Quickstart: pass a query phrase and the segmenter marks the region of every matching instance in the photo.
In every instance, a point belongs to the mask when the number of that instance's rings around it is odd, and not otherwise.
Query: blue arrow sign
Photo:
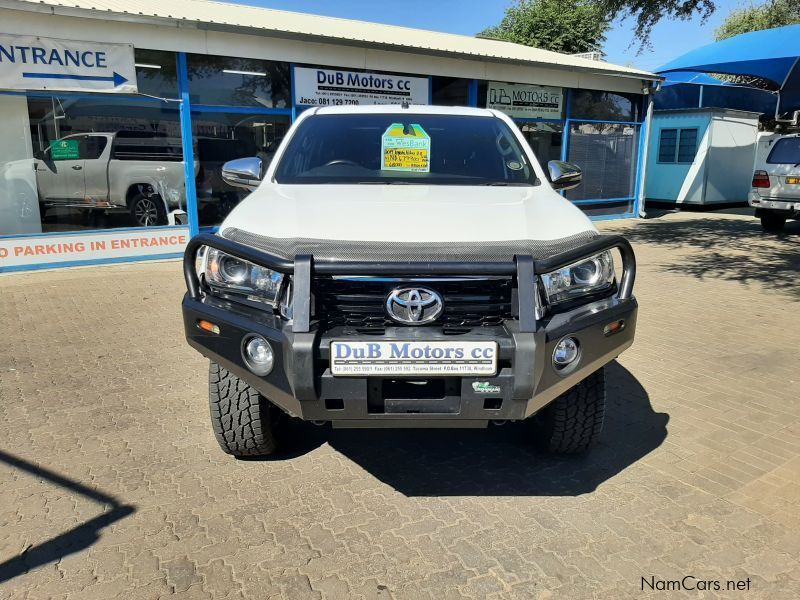
[[[79,75],[56,73],[43,73],[23,72],[22,76],[26,78],[51,79],[73,80],[84,81],[104,81],[113,82],[114,87],[120,86],[129,80],[115,71],[112,76],[101,76]]]

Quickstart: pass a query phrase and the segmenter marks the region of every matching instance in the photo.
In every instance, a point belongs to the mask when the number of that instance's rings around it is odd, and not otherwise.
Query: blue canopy
[[[712,85],[730,85],[728,83],[703,73],[688,71],[678,71],[665,74],[666,78],[664,82],[662,82],[662,86],[667,86],[679,84]]]
[[[783,27],[746,33],[692,50],[657,69],[658,73],[667,73],[677,71],[696,71],[708,73],[722,73],[736,75],[746,75],[760,77],[774,82],[780,91],[780,111],[800,110],[800,24]]]

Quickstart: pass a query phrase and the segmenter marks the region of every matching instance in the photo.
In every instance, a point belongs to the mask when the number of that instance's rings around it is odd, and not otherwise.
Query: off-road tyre
[[[148,195],[141,193],[137,193],[130,198],[129,205],[130,218],[134,226],[145,227],[164,225],[168,222],[166,211],[162,198],[158,194]]]
[[[764,212],[760,218],[762,227],[764,231],[773,232],[778,232],[782,231],[786,222],[787,218],[770,212]]]
[[[605,380],[605,369],[601,368],[557,398],[537,415],[537,443],[541,449],[556,454],[574,455],[587,452],[598,438],[603,428],[606,399]]]
[[[275,431],[278,418],[278,410],[266,399],[244,381],[216,363],[210,361],[209,370],[209,402],[213,431],[218,442],[223,451],[237,457],[244,457],[269,455],[275,452],[278,445]]]

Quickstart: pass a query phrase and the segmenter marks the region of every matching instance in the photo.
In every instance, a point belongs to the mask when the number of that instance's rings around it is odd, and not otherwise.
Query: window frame
[[[659,138],[657,152],[657,164],[666,164],[689,165],[693,163],[697,155],[698,143],[699,127],[664,127],[659,129]],[[685,132],[694,132],[694,141],[692,154],[690,160],[680,160],[680,154],[681,144]],[[662,158],[664,152],[662,151],[663,143],[663,135],[665,131],[675,131],[674,145],[671,158],[672,159],[666,160]]]

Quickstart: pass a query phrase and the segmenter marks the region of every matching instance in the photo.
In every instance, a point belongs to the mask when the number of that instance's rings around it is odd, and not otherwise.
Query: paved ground
[[[221,453],[212,436],[206,409],[205,361],[183,342],[178,308],[183,286],[177,262],[69,270],[0,277],[0,598],[184,598],[617,598],[642,596],[642,576],[658,587],[689,574],[701,580],[749,580],[750,592],[692,592],[689,597],[798,598],[800,582],[800,390],[798,363],[800,332],[800,222],[781,237],[762,234],[754,219],[734,216],[672,215],[655,220],[603,226],[607,230],[624,230],[635,243],[641,266],[637,292],[641,305],[637,343],[610,370],[610,410],[603,441],[587,459],[553,460],[532,451],[525,426],[461,432],[332,432],[311,426],[294,426],[289,454],[275,460],[238,462]],[[645,589],[650,596],[675,596]]]

